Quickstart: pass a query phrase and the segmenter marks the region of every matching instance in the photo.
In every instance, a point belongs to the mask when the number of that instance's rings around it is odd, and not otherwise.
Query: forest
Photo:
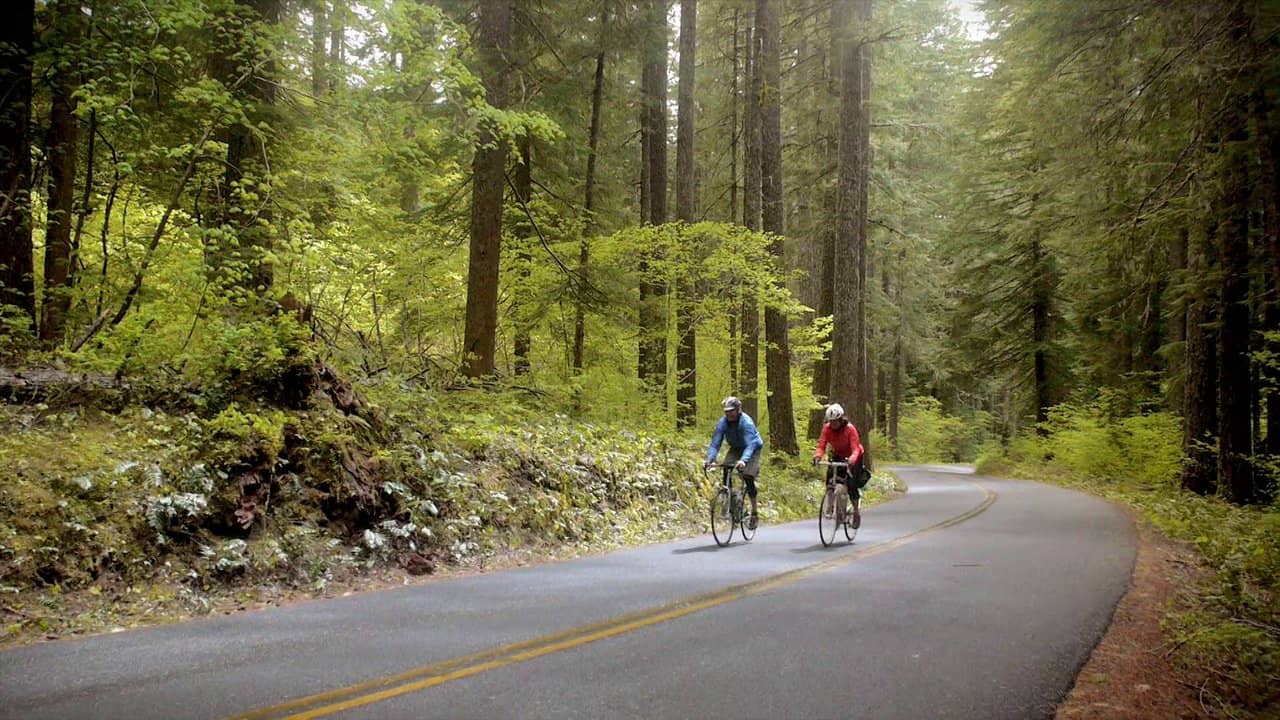
[[[875,462],[967,462],[984,472],[1073,484],[1124,502],[1167,535],[1192,544],[1214,571],[1168,627],[1187,665],[1203,668],[1209,712],[1231,718],[1280,704],[1280,507],[1280,391],[1280,6],[1273,0],[437,0],[28,0],[12,3],[0,39],[0,569],[6,642],[94,628],[109,601],[144,620],[204,612],[252,586],[315,592],[402,568],[416,575],[502,551],[640,541],[697,529],[708,490],[698,464],[724,396],[738,395],[767,438],[761,496],[766,521],[807,513],[805,458],[829,402],[843,403]]]

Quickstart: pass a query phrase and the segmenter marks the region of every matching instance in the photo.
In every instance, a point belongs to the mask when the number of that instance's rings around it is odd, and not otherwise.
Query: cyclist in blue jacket
[[[751,512],[748,522],[748,528],[754,530],[757,525],[757,489],[755,481],[759,473],[761,452],[764,444],[752,418],[742,411],[741,400],[731,395],[722,401],[724,417],[717,421],[708,451],[706,465],[710,467],[715,464],[721,444],[727,441],[729,448],[724,464],[734,465],[744,478],[747,494],[751,502]]]

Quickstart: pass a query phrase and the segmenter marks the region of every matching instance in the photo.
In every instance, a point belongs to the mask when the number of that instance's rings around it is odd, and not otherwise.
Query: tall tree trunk
[[[531,331],[528,313],[522,311],[521,304],[518,300],[512,303],[514,331],[513,345],[514,371],[517,376],[528,374],[530,369]],[[520,162],[514,170],[512,181],[514,198],[526,211],[532,196],[532,182],[531,165],[532,161],[531,140],[529,133],[521,134],[518,144],[520,155]],[[527,280],[532,259],[528,249],[529,238],[525,237],[517,239],[517,259],[520,269],[518,273],[522,287]]]
[[[835,257],[834,289],[830,399],[843,404],[857,427],[865,431],[871,420],[868,393],[864,386],[867,373],[865,311],[866,295],[865,272],[867,252],[863,202],[866,195],[862,186],[866,180],[862,165],[870,158],[863,147],[864,125],[870,120],[865,108],[864,77],[864,47],[859,38],[869,17],[869,0],[845,0],[837,27],[840,34],[841,119],[838,142],[838,191]]]
[[[1164,371],[1164,377],[1167,390],[1165,401],[1167,407],[1177,414],[1182,414],[1185,396],[1183,386],[1185,369],[1182,356],[1168,358]],[[1166,335],[1170,344],[1182,344],[1187,340],[1186,311],[1186,301],[1180,298],[1163,307],[1166,323]],[[1171,272],[1185,271],[1187,267],[1187,249],[1188,233],[1184,227],[1170,238],[1167,255],[1168,267]]]
[[[835,298],[834,287],[836,251],[836,234],[825,227],[820,236],[822,254],[820,265],[817,316],[822,317],[832,316],[834,310]],[[814,359],[812,389],[815,400],[824,405],[831,401],[829,394],[832,389],[831,366],[831,349],[825,349]],[[820,435],[824,420],[825,410],[821,407],[810,409],[807,437],[815,440]],[[833,332],[832,343],[836,342]]]
[[[743,184],[743,224],[748,230],[757,231],[761,230],[761,159],[759,98],[762,81],[760,70],[758,25],[754,20],[747,30],[747,83],[743,117],[744,153]],[[739,391],[743,405],[743,411],[754,418],[759,419],[759,300],[753,290],[744,294],[741,314],[742,332],[741,387]]]
[[[680,0],[679,76],[677,134],[676,202],[678,220],[690,224],[696,222],[697,190],[695,181],[694,140],[695,106],[694,101],[697,11],[697,0]],[[677,331],[676,374],[677,422],[680,427],[691,427],[697,419],[697,384],[696,329],[693,322],[692,304],[695,300],[695,282],[688,278],[679,289],[677,301]]]
[[[329,55],[326,68],[327,81],[329,92],[335,91],[342,80],[342,67],[345,62],[346,12],[346,0],[332,0],[331,9],[329,16]]]
[[[311,35],[312,45],[310,59],[311,89],[312,95],[317,98],[324,97],[330,86],[327,77],[327,51],[326,44],[329,34],[327,0],[310,0],[308,5],[311,15]]]
[[[757,0],[757,24],[761,32],[760,66],[763,85],[758,99],[761,125],[761,161],[762,229],[773,236],[769,249],[781,267],[785,265],[783,238],[785,232],[783,198],[781,140],[780,30],[777,6],[779,0]],[[769,432],[772,448],[791,455],[798,453],[791,389],[791,368],[787,318],[779,309],[766,307],[766,377],[768,390]]]
[[[496,129],[485,122],[480,128],[473,164],[472,201],[463,370],[468,377],[482,377],[494,374],[500,255],[506,154],[506,142],[497,136]],[[481,0],[479,13],[480,23],[476,43],[478,75],[486,89],[486,102],[495,108],[503,109],[507,106],[508,51],[511,38],[511,0]]]
[[[730,175],[729,223],[737,222],[738,214],[738,166],[739,144],[738,107],[740,67],[739,20],[739,10],[735,7],[733,11],[733,47],[730,92],[730,154],[731,158]],[[737,393],[741,385],[739,338],[741,322],[741,295],[735,295],[730,304],[727,319],[729,339],[729,374],[731,391]]]
[[[1270,121],[1271,108],[1266,97],[1265,89],[1259,89],[1254,107],[1255,124],[1259,131],[1257,139],[1261,173],[1261,191],[1263,211],[1263,249],[1267,274],[1265,282],[1267,299],[1264,312],[1265,331],[1273,334],[1280,333],[1280,178],[1277,174],[1277,161],[1280,157],[1280,134]],[[1267,421],[1265,452],[1271,455],[1280,455],[1280,369],[1274,365],[1280,361],[1280,341],[1268,340],[1265,345],[1273,361],[1264,366],[1263,371],[1271,392],[1266,395],[1265,410]]]
[[[0,313],[4,313],[4,306],[12,306],[25,315],[34,330],[35,320],[34,267],[31,220],[30,193],[32,187],[29,130],[32,96],[32,70],[34,38],[34,0],[18,0],[12,4],[0,34],[0,132]]]
[[[888,404],[887,400],[889,393],[889,376],[883,365],[873,363],[876,379],[876,391],[874,401],[875,409],[875,424],[869,429],[884,428],[887,423]],[[885,298],[892,298],[892,284],[888,267],[886,263],[881,269],[882,291]],[[881,331],[878,335],[876,346],[882,346],[886,341],[887,333]]]
[[[650,215],[650,201],[651,185],[649,180],[650,162],[650,145],[651,131],[649,127],[651,116],[648,106],[647,94],[651,84],[652,65],[647,61],[647,55],[642,63],[641,82],[641,96],[639,124],[641,153],[639,165],[640,174],[639,187],[639,221],[642,225],[648,223]],[[643,373],[643,363],[639,364]]]
[[[861,295],[857,306],[859,334],[859,361],[862,372],[860,381],[855,389],[855,404],[860,408],[859,412],[868,431],[874,426],[873,402],[874,374],[868,339],[871,333],[867,318],[869,265],[871,260],[869,248],[869,196],[871,155],[870,132],[871,125],[870,103],[872,48],[865,41],[859,45],[858,81],[859,109],[857,147],[858,156],[857,169],[858,176],[857,189],[857,235],[860,248],[857,267]],[[853,20],[864,35],[871,24],[872,0],[858,0],[853,7]],[[864,444],[870,456],[869,432],[864,432]]]
[[[1219,213],[1218,246],[1221,269],[1221,293],[1218,306],[1221,323],[1218,339],[1219,366],[1218,411],[1220,424],[1218,466],[1219,485],[1228,499],[1237,503],[1251,503],[1256,499],[1253,469],[1251,464],[1252,440],[1250,411],[1249,354],[1250,321],[1248,304],[1249,236],[1249,208],[1248,165],[1251,155],[1245,123],[1246,114],[1238,110],[1232,114],[1239,121],[1226,126],[1231,128],[1223,147],[1221,206]]]
[[[1046,259],[1038,228],[1032,231],[1031,249],[1032,263],[1035,274],[1033,282],[1031,303],[1029,308],[1032,319],[1034,398],[1036,421],[1038,425],[1048,421],[1048,410],[1051,405],[1048,365],[1048,357],[1050,306],[1051,298],[1048,285],[1048,274],[1045,270]]]
[[[739,21],[739,9],[734,7],[732,19],[733,34],[732,63],[730,90],[730,160],[729,215],[728,219],[731,224],[737,221],[738,166],[739,144],[738,113],[738,104],[740,68]],[[731,358],[731,365],[735,362]]]
[[[642,131],[646,131],[648,203],[648,224],[665,225],[667,218],[667,0],[649,0],[647,26],[649,40],[647,44],[644,101],[648,121]],[[654,270],[646,255],[641,254],[639,379],[659,392],[665,400],[666,350],[667,328],[662,304],[666,296],[666,285],[654,279]]]
[[[584,281],[589,275],[590,239],[595,232],[596,224],[594,215],[595,207],[594,198],[601,109],[604,82],[606,35],[608,24],[607,3],[602,13],[601,26],[600,49],[597,53],[591,100],[591,116],[588,143],[588,153],[584,184],[584,212],[583,235],[580,246],[578,273]],[[581,375],[584,368],[585,322],[585,305],[581,292],[576,301],[573,358],[574,375]]]
[[[1217,397],[1217,354],[1215,334],[1212,327],[1216,321],[1215,300],[1205,279],[1212,268],[1211,238],[1216,231],[1197,225],[1189,239],[1187,257],[1188,276],[1195,284],[1187,305],[1186,318],[1184,401],[1183,452],[1187,460],[1183,467],[1181,484],[1184,489],[1203,495],[1212,494],[1216,488],[1215,439],[1218,432]]]
[[[896,452],[899,441],[899,424],[903,394],[903,386],[902,377],[904,361],[902,336],[900,326],[895,326],[892,365],[890,380],[890,393],[888,417],[888,437],[891,448]]]
[[[814,102],[825,106],[834,97],[839,98],[838,80],[840,75],[842,39],[846,30],[848,5],[844,0],[836,0],[829,5],[826,23],[828,28],[827,43],[823,50],[822,87],[814,95]],[[836,254],[837,250],[838,230],[828,220],[818,232],[820,251],[817,273],[818,287],[816,293],[817,317],[833,317],[835,310]],[[829,346],[814,360],[812,391],[815,400],[822,405],[834,402],[832,382],[832,350]],[[822,160],[826,162],[835,161],[838,168],[839,160],[838,147],[831,140],[831,135],[827,128],[828,120],[819,112],[814,112],[814,131],[822,140],[819,146]],[[825,413],[823,406],[810,409],[807,436],[812,439],[820,435]],[[829,218],[838,219],[839,193],[824,192],[822,213]],[[836,341],[832,330],[830,340],[833,345]],[[850,398],[839,398],[840,403],[848,402]],[[833,90],[833,81],[837,84]]]
[[[44,267],[44,292],[41,310],[40,337],[47,345],[55,344],[63,337],[66,316],[71,302],[71,290],[74,284],[72,258],[72,232],[79,125],[75,113],[77,101],[74,95],[78,85],[75,72],[63,71],[52,74],[50,121],[47,139],[48,163],[48,202]],[[54,46],[61,52],[78,48],[82,34],[82,15],[78,0],[58,0],[53,6]]]

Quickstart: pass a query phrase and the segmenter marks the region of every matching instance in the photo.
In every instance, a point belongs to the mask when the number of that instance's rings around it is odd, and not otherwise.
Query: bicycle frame
[[[832,486],[837,480],[841,474],[838,469],[841,468],[846,468],[846,477],[848,469],[851,467],[850,463],[843,461],[820,461],[815,465],[837,468],[837,470],[831,477],[826,479],[826,486]]]
[[[722,479],[720,485],[732,496],[733,492],[732,471],[736,469],[736,464],[720,463],[715,463],[711,465],[704,465],[703,470],[705,475],[709,480],[709,468],[714,467],[722,470]]]

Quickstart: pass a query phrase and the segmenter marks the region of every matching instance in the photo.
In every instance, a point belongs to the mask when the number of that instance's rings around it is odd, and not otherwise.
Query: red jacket
[[[828,445],[836,456],[844,458],[851,464],[857,463],[863,455],[864,449],[860,442],[859,434],[853,423],[846,423],[843,429],[837,431],[832,429],[830,423],[824,423],[816,451],[815,456],[819,458],[823,458]]]

